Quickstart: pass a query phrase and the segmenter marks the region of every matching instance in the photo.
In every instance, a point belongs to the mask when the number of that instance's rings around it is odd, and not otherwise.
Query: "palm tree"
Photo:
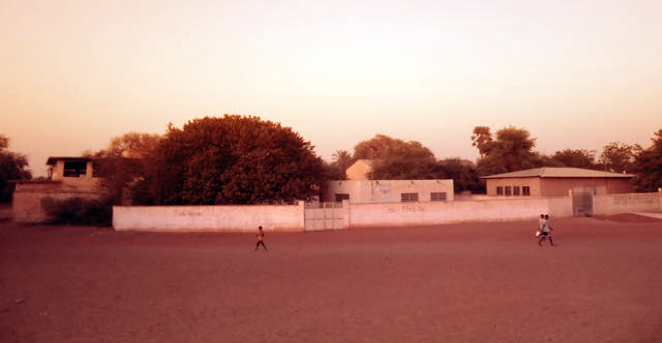
[[[333,163],[337,165],[339,169],[343,172],[347,171],[346,170],[353,162],[351,154],[346,150],[338,150],[332,155]]]

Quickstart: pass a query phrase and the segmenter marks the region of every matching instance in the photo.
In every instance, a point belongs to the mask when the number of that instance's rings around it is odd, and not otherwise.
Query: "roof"
[[[47,160],[46,165],[55,165],[58,160],[62,160],[66,162],[84,162],[94,159],[90,157],[49,157]]]
[[[481,177],[481,178],[486,179],[509,178],[532,178],[536,177],[543,178],[631,178],[635,175],[629,174],[624,174],[602,171],[577,168],[553,167],[544,167],[542,168],[538,168],[518,171]]]

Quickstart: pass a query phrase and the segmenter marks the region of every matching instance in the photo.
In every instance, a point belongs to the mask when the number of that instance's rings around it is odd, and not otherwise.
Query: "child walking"
[[[254,249],[256,252],[261,244],[265,251],[267,251],[266,245],[264,243],[264,236],[265,236],[261,226],[260,225],[258,231],[257,236],[258,240]]]
[[[538,245],[541,245],[545,238],[549,238],[549,239],[551,246],[555,246],[554,245],[552,238],[551,231],[553,230],[550,223],[548,214],[543,217],[545,218],[542,222],[541,235],[539,240]]]

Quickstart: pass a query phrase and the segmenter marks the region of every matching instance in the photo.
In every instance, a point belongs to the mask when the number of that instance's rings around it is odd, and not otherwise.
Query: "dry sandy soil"
[[[553,220],[555,246],[538,246],[533,236],[537,222],[462,224],[423,228],[397,228],[309,233],[268,233],[265,239],[269,252],[254,252],[255,236],[246,234],[170,234],[124,233],[88,228],[41,226],[19,226],[9,222],[0,223],[0,342],[529,342],[662,342],[662,222],[629,215],[606,218],[572,218]]]

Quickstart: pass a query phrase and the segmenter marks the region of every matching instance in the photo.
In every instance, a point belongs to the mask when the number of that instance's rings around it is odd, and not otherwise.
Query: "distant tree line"
[[[453,179],[456,192],[484,193],[481,176],[541,167],[573,167],[635,174],[634,184],[636,191],[653,191],[662,186],[662,129],[654,133],[651,146],[647,148],[615,142],[607,144],[599,156],[593,151],[578,149],[566,149],[547,156],[534,151],[536,141],[527,130],[510,126],[500,129],[493,135],[489,126],[476,126],[471,136],[471,144],[477,148],[480,156],[476,162],[454,158],[436,159],[430,149],[415,141],[406,141],[381,134],[355,145],[353,151],[337,150],[329,164],[315,154],[313,146],[290,128],[252,116],[225,115],[191,120],[179,129],[170,124],[164,135],[131,132],[112,140],[108,148],[90,155],[96,159],[104,190],[104,203],[118,204],[129,199],[134,204],[152,205],[219,204],[254,204],[289,203],[319,194],[325,180],[345,180],[347,168],[360,159],[374,160],[370,179]],[[11,198],[10,180],[28,180],[32,178],[25,156],[7,151],[9,139],[0,134],[0,193],[4,202]]]

